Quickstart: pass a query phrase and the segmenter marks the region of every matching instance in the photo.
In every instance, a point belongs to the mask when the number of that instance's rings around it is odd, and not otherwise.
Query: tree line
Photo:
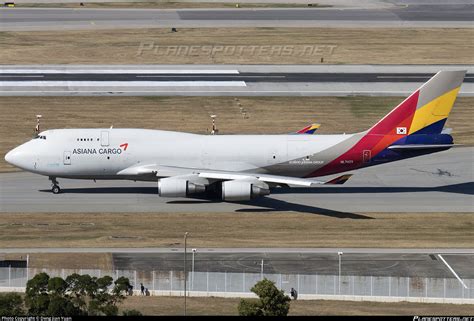
[[[46,273],[43,272],[36,275],[27,282],[24,296],[17,293],[8,293],[0,296],[0,315],[12,315],[19,316],[24,315],[47,316],[114,316],[118,315],[118,309],[117,305],[122,302],[131,286],[128,278],[120,277],[115,281],[109,276],[105,276],[98,278],[86,274],[80,275],[76,273],[68,276],[64,279],[60,277],[51,277]],[[140,315],[140,312],[135,310],[123,311],[123,315]]]
[[[64,279],[60,277],[52,277],[43,272],[36,275],[27,282],[25,294],[12,293],[0,294],[0,315],[7,316],[20,316],[24,315],[45,316],[117,316],[119,312],[118,306],[126,297],[132,287],[128,278],[121,277],[114,281],[109,275],[98,278],[87,275],[72,274]],[[263,279],[255,284],[251,289],[258,297],[258,299],[241,299],[237,308],[239,315],[244,316],[286,316],[289,312],[291,298],[286,295],[283,290],[279,290],[271,280]],[[138,316],[142,315],[138,310],[124,310],[121,315],[132,316]]]

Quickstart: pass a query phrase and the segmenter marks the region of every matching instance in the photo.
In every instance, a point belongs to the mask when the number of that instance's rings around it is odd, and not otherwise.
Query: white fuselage
[[[202,135],[168,131],[140,129],[59,129],[43,131],[39,136],[12,150],[6,157],[8,161],[25,170],[44,175],[55,177],[102,179],[125,178],[116,174],[129,167],[144,164],[231,171],[249,171],[290,176],[301,177],[331,161],[331,156],[326,160],[324,151],[353,137],[353,135]]]

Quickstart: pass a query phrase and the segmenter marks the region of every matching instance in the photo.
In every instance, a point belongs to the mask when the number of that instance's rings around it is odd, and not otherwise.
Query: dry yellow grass
[[[472,247],[474,236],[474,222],[472,213],[376,213],[362,214],[366,219],[343,219],[332,216],[321,215],[317,213],[285,212],[276,211],[268,213],[255,212],[247,213],[75,213],[2,213],[0,221],[0,242],[3,248],[54,247],[180,247],[184,231],[188,231],[192,236],[187,246],[200,247],[372,247],[429,248]]]
[[[375,316],[390,315],[398,315],[402,316],[411,315],[425,315],[450,316],[471,315],[474,307],[468,304],[444,304],[397,302],[390,303],[374,302],[367,301],[363,302],[351,301],[323,300],[294,300],[290,302],[289,316],[332,316],[340,315],[344,316],[371,315]],[[154,296],[127,296],[125,300],[118,305],[120,314],[127,310],[137,310],[146,316],[183,316],[184,297]],[[206,315],[227,316],[238,315],[238,305],[241,298],[197,297],[187,297],[187,316],[193,316]]]
[[[320,63],[320,58],[324,56],[324,63],[339,64],[474,64],[474,29],[451,29],[435,28],[431,29],[379,28],[372,29],[350,28],[181,28],[173,34],[168,27],[156,29],[142,29],[19,32],[0,32],[0,61],[5,64],[175,64],[311,64]],[[141,54],[137,54],[141,43],[159,46],[157,51],[147,50]],[[244,46],[243,49],[211,50],[213,46]],[[281,51],[277,50],[278,46],[289,46],[290,50]],[[306,51],[308,46],[316,46],[317,50]],[[192,52],[189,46],[197,46]],[[177,46],[182,46],[177,55]]]
[[[435,304],[411,303],[405,302],[389,303],[342,301],[311,300],[305,301],[299,300],[297,301],[292,301],[290,307],[290,315],[405,315],[471,315],[473,311],[473,305]],[[145,315],[183,315],[183,298],[177,297],[128,297],[120,306],[120,311],[134,309],[140,311]],[[240,299],[230,298],[203,298],[189,297],[187,300],[187,309],[188,315],[238,315],[237,307]]]
[[[5,162],[3,156],[7,151],[31,138],[36,124],[35,114],[43,114],[42,129],[61,128],[111,127],[146,128],[204,133],[211,125],[209,114],[218,114],[217,123],[221,133],[256,133],[260,134],[293,132],[313,122],[320,122],[322,126],[317,133],[347,133],[365,130],[382,117],[401,101],[402,97],[243,97],[236,99],[229,97],[3,97],[0,101],[0,112],[2,116],[2,124],[0,131],[0,171],[10,171],[15,169]],[[474,143],[474,129],[472,122],[474,115],[473,103],[474,97],[459,98],[446,125],[454,128],[453,133],[456,143],[469,144]],[[249,119],[243,119],[240,113],[240,107],[245,108],[249,114]]]
[[[29,255],[29,267],[39,269],[86,269],[84,268],[92,269],[113,270],[112,253],[37,253],[33,253]],[[16,260],[26,260],[26,254],[18,254],[12,253],[10,254],[5,254],[3,259]]]

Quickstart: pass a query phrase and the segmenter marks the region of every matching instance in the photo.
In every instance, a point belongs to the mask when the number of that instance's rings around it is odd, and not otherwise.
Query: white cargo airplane
[[[406,99],[386,116],[368,130],[354,134],[332,135],[307,135],[305,129],[295,134],[273,135],[202,135],[168,131],[137,129],[58,129],[41,132],[33,139],[6,153],[5,160],[21,169],[49,177],[53,184],[52,193],[60,193],[57,178],[85,179],[123,179],[139,181],[158,181],[158,195],[165,197],[186,197],[213,191],[218,193],[224,201],[242,201],[269,194],[271,187],[284,186],[299,186],[312,187],[321,184],[342,184],[351,176],[345,175],[327,182],[315,181],[314,177],[346,172],[365,167],[445,150],[453,146],[453,139],[443,128],[464,78],[465,71],[441,71]],[[310,133],[314,132],[310,125]]]

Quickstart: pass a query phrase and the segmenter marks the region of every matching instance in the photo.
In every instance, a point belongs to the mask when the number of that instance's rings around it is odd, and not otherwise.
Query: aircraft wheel
[[[59,194],[61,191],[60,187],[58,185],[54,185],[52,188],[53,195],[54,194]]]

